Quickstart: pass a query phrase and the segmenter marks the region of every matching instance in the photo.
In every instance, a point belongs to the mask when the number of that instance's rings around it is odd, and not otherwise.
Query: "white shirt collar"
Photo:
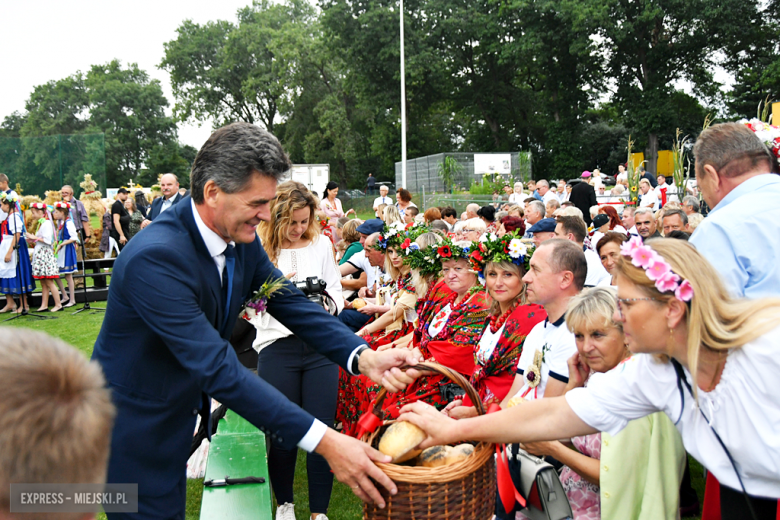
[[[196,225],[212,258],[223,255],[228,244],[215,232],[206,226],[198,212],[195,203],[191,199],[191,206]],[[230,245],[235,246],[235,242],[231,240]]]

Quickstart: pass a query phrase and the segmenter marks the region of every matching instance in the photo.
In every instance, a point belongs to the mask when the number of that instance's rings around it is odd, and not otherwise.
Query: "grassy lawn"
[[[39,320],[29,317],[24,317],[7,322],[0,321],[0,325],[31,328],[61,338],[79,349],[86,356],[90,356],[103,319],[103,313],[83,312],[77,315],[72,314],[74,307],[64,312],[56,312],[57,319],[49,320]],[[328,517],[335,520],[362,519],[362,507],[360,501],[347,486],[335,481]],[[308,496],[305,453],[299,450],[294,491],[297,520],[308,519]],[[199,517],[202,491],[202,480],[190,480],[188,484],[187,493],[186,516],[187,520],[194,520]],[[702,467],[696,461],[689,457],[691,464],[691,475],[694,488],[702,502],[705,484]],[[105,302],[96,302],[95,306],[105,307]],[[105,520],[105,515],[98,515],[99,519]]]

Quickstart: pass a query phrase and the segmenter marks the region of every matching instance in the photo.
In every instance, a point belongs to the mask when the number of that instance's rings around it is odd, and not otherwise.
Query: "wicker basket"
[[[494,448],[492,444],[478,443],[472,456],[463,461],[447,466],[433,468],[377,463],[378,467],[397,485],[398,493],[392,497],[383,486],[376,486],[386,501],[386,508],[380,509],[374,504],[364,504],[364,519],[376,520],[490,520],[494,514],[496,491]],[[460,386],[468,395],[475,405],[479,415],[484,415],[485,411],[478,394],[464,377],[449,368],[433,363],[421,363],[414,367],[441,374]],[[387,422],[382,428],[363,436],[362,440],[376,447],[382,431],[392,422]],[[381,407],[386,395],[386,389],[381,389],[376,398],[374,413],[381,417]]]

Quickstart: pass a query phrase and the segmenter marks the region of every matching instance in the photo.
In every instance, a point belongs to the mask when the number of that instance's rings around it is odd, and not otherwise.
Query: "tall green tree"
[[[94,65],[87,74],[85,83],[89,102],[89,131],[105,133],[106,149],[106,167],[109,183],[114,186],[123,184],[136,176],[145,165],[150,163],[154,148],[176,145],[176,127],[173,119],[165,114],[164,109],[168,104],[158,80],[151,80],[146,72],[140,70],[136,64],[130,64],[124,69],[116,59],[105,65]]]
[[[660,134],[673,135],[675,130],[675,114],[674,95],[676,82],[687,81],[693,88],[694,93],[704,99],[716,98],[719,86],[712,76],[724,53],[727,58],[744,50],[750,43],[745,30],[759,18],[759,0],[604,0],[604,17],[599,20],[599,36],[604,38],[607,54],[610,80],[616,83],[614,100],[620,106],[626,125],[644,135],[648,171],[655,171]]]
[[[305,0],[291,0],[277,5],[267,0],[260,0],[239,11],[237,23],[215,21],[200,25],[186,20],[177,30],[177,38],[164,44],[165,56],[160,66],[170,73],[173,90],[177,101],[173,111],[182,120],[202,120],[211,118],[219,125],[234,121],[244,121],[263,125],[271,133],[279,119],[281,106],[289,103],[293,94],[292,72],[294,67],[277,48],[280,33],[298,30],[305,32],[315,17],[315,8]]]

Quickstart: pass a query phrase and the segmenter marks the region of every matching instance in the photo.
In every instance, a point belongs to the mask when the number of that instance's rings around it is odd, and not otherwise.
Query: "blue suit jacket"
[[[158,197],[152,201],[151,208],[145,218],[152,221],[160,215],[160,211],[162,207],[163,197]],[[174,197],[172,201],[172,205],[171,209],[181,201],[184,197],[178,192]]]
[[[141,498],[175,494],[174,488],[183,481],[197,414],[207,402],[205,395],[214,397],[269,434],[285,448],[294,448],[310,428],[314,418],[284,397],[279,391],[242,366],[228,340],[243,302],[269,278],[283,275],[271,264],[258,239],[249,244],[237,244],[232,296],[228,310],[221,308],[221,285],[218,271],[197,229],[189,196],[163,214],[130,242],[119,256],[113,270],[105,318],[92,355],[102,366],[118,410],[112,441],[107,481],[117,483],[138,483]],[[344,368],[352,351],[365,342],[288,283],[290,290],[271,297],[267,310],[305,342]],[[176,511],[159,511],[159,518],[174,518]]]

